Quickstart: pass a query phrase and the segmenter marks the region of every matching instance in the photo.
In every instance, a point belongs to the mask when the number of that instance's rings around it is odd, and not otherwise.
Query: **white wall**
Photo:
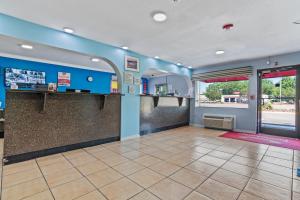
[[[275,56],[271,56],[271,64],[269,65],[267,64],[268,58],[257,59],[245,61],[235,62],[222,65],[212,66],[203,67],[193,71],[193,73],[202,73],[224,69],[228,69],[232,68],[248,66],[253,66],[253,74],[250,78],[249,83],[249,95],[255,95],[257,98],[257,70],[260,69],[276,67],[285,66],[300,65],[300,52],[288,54]],[[236,115],[237,120],[236,123],[236,127],[239,131],[256,132],[257,116],[257,99],[253,100],[249,100],[249,108],[221,108],[199,107],[195,107],[195,103],[191,101],[191,110],[190,123],[201,126],[203,125],[202,117],[203,113]],[[279,65],[274,65],[277,61]]]

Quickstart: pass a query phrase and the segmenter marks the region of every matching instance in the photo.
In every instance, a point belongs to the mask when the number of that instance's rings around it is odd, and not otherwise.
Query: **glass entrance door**
[[[296,89],[299,81],[299,70],[295,67],[284,67],[280,68],[260,71],[258,73],[258,81],[259,85],[258,90],[258,132],[268,134],[290,137],[298,138],[299,136],[298,132],[299,128],[299,118],[298,114],[299,106],[299,93]]]

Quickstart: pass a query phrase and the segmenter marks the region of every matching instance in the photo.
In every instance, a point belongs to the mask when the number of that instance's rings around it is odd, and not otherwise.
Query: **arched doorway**
[[[15,162],[49,154],[48,149],[54,149],[51,154],[71,149],[100,144],[104,142],[115,141],[120,139],[121,130],[121,96],[110,93],[121,93],[122,89],[122,81],[121,74],[115,64],[108,59],[97,56],[84,54],[67,50],[39,44],[31,43],[33,49],[23,49],[19,45],[28,42],[8,37],[0,36],[0,61],[1,75],[3,79],[13,81],[15,86],[7,85],[0,88],[2,107],[5,111],[4,142],[4,158],[9,162]],[[26,82],[32,72],[34,74],[42,74],[42,82],[36,83]],[[59,73],[69,74],[65,85],[59,85]],[[112,90],[112,81],[117,81],[117,86],[116,90]],[[49,90],[49,83],[57,85],[54,90]],[[14,76],[17,72],[22,74]],[[21,84],[20,77],[24,83]],[[17,80],[13,78],[19,77]],[[6,73],[7,70],[10,74]]]

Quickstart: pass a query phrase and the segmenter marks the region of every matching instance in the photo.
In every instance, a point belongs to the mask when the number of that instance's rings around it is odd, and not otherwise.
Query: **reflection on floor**
[[[63,153],[11,165],[5,166],[3,170],[3,191],[2,200],[27,199],[67,199],[88,200],[97,199],[101,200],[108,199],[123,200],[127,199],[136,200],[178,200],[182,199],[191,200],[231,200],[235,199],[244,200],[283,200],[300,199],[300,178],[296,176],[296,169],[300,164],[300,152],[282,148],[217,137],[215,137],[225,132],[189,127],[184,127],[125,141],[112,143]]]

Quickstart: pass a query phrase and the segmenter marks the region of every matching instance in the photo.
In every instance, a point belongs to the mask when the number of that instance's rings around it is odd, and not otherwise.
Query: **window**
[[[168,84],[156,84],[155,87],[156,92],[154,93],[157,95],[166,96],[168,92]]]
[[[248,108],[248,88],[249,80],[238,80],[228,81],[220,80],[220,82],[216,81],[209,82],[205,81],[196,81],[196,106],[205,107],[227,107],[244,108]]]

